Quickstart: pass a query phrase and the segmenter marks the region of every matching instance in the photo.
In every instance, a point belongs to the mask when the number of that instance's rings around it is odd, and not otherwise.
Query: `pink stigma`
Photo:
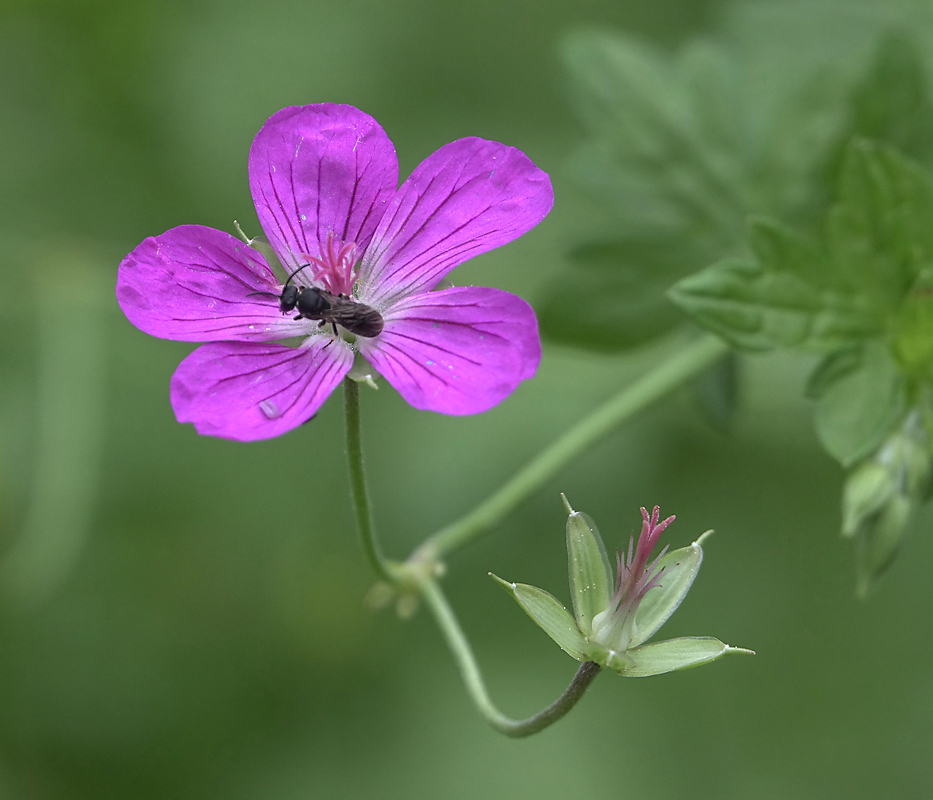
[[[649,590],[658,584],[661,574],[656,568],[657,564],[667,551],[667,546],[649,565],[649,559],[663,531],[674,521],[675,517],[671,516],[661,522],[659,507],[655,506],[650,517],[645,508],[640,509],[643,519],[642,531],[636,546],[633,536],[630,540],[627,554],[617,554],[617,572],[612,602],[619,609],[627,599],[634,607]]]

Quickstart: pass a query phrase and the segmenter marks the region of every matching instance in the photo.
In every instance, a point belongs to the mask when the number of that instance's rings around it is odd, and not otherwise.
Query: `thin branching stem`
[[[439,560],[481,536],[536,491],[570,461],[603,439],[614,429],[638,413],[656,403],[672,391],[700,375],[730,352],[729,346],[716,337],[706,336],[688,346],[613,397],[547,447],[498,490],[464,516],[429,537],[417,550],[418,559]]]
[[[569,686],[556,701],[532,717],[522,720],[515,720],[503,714],[495,705],[489,696],[478,665],[468,641],[437,581],[432,578],[425,578],[420,581],[421,593],[434,616],[456,662],[462,678],[471,698],[484,719],[495,729],[509,737],[518,738],[526,737],[539,732],[562,718],[577,704],[600,670],[600,665],[590,661],[582,663]]]

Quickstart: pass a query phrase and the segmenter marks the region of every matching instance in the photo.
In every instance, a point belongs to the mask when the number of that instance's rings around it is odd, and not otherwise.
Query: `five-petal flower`
[[[348,372],[359,353],[414,407],[448,414],[469,414],[489,410],[535,373],[541,354],[536,318],[530,306],[515,295],[494,288],[437,286],[461,262],[517,238],[545,218],[554,201],[549,177],[517,149],[474,137],[449,143],[424,160],[399,189],[397,160],[392,142],[375,120],[352,106],[321,104],[282,109],[271,117],[256,136],[249,154],[250,186],[262,228],[284,272],[277,276],[260,250],[221,231],[195,225],[177,227],[142,242],[120,264],[116,297],[129,320],[146,333],[169,339],[206,342],[182,361],[171,380],[171,401],[179,422],[192,422],[199,433],[241,440],[265,439],[281,434],[310,419]],[[373,337],[354,336],[317,320],[282,315],[278,302],[288,274],[293,285],[315,288],[366,305],[383,317],[384,328]],[[298,347],[273,342],[297,337]]]

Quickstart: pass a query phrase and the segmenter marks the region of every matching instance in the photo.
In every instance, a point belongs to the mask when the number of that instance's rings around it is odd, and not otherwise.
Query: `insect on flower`
[[[142,241],[120,264],[116,292],[121,307],[132,324],[155,337],[204,343],[182,361],[171,379],[170,399],[178,421],[193,423],[198,433],[240,440],[266,439],[287,432],[312,417],[361,357],[414,408],[456,415],[480,413],[493,407],[535,374],[541,353],[536,316],[525,300],[499,289],[469,286],[441,287],[448,273],[463,262],[524,235],[547,215],[554,201],[549,176],[514,147],[474,137],[452,141],[431,155],[399,186],[398,163],[392,142],[374,119],[350,105],[320,104],[285,108],[268,119],[251,144],[248,162],[250,188],[265,237],[242,241],[229,234],[199,225],[183,225]]]
[[[279,298],[279,310],[285,315],[297,309],[299,314],[292,319],[307,319],[320,321],[321,325],[331,324],[336,335],[338,324],[354,335],[370,338],[377,336],[384,328],[384,321],[379,312],[367,305],[352,300],[343,294],[335,295],[321,288],[291,284],[292,280],[297,273],[304,269],[303,265],[289,276]],[[254,292],[249,295],[264,295],[276,297],[272,292]]]

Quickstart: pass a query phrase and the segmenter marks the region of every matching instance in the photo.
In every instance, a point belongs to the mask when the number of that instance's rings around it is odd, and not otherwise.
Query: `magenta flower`
[[[497,404],[535,372],[541,355],[535,312],[519,297],[496,289],[475,287],[435,288],[446,275],[465,260],[513,240],[543,220],[554,202],[549,177],[517,149],[477,138],[464,138],[446,145],[422,162],[399,189],[395,147],[375,120],[352,106],[322,104],[282,109],[271,117],[255,137],[249,156],[250,186],[262,228],[286,272],[295,274],[290,283],[323,308],[366,312],[370,324],[351,334],[332,311],[316,315],[282,314],[285,275],[277,277],[259,251],[226,233],[198,225],[181,226],[145,240],[121,262],[117,284],[117,300],[133,325],[161,338],[207,342],[182,361],[171,380],[171,402],[179,422],[192,422],[199,433],[240,440],[275,437],[310,419],[351,368],[359,353],[415,408],[457,415],[481,412]],[[298,347],[272,342],[301,337]]]

